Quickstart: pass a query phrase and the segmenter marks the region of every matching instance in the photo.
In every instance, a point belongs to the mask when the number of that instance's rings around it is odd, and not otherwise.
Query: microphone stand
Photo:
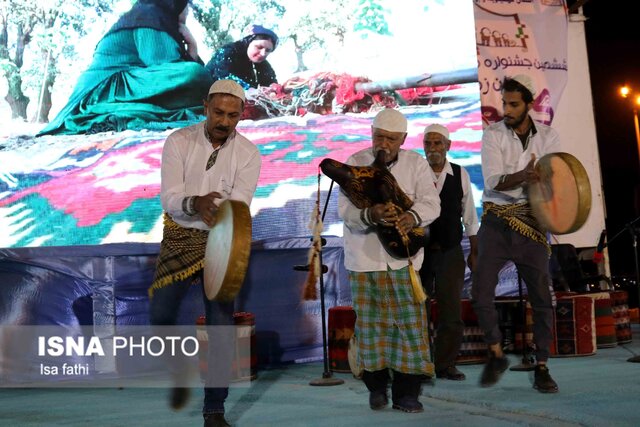
[[[326,240],[321,238],[321,243],[318,258],[321,268],[321,272],[319,276],[321,312],[323,352],[323,365],[324,369],[321,378],[317,378],[310,381],[308,385],[315,386],[327,386],[340,385],[344,383],[344,380],[339,378],[334,378],[329,368],[327,344],[327,337],[325,313],[324,282],[323,275],[329,269],[323,264],[322,251],[322,247],[326,244]],[[334,182],[332,179],[328,192],[321,217],[323,225]]]
[[[533,362],[532,358],[527,354],[526,331],[526,323],[527,313],[526,306],[524,301],[522,284],[522,280],[519,271],[517,273],[518,282],[519,298],[519,304],[522,316],[521,339],[522,360],[521,364],[512,366],[510,369],[512,371],[533,371],[536,365]]]

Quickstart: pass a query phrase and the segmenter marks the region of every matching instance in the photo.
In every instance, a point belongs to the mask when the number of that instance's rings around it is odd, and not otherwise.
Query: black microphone
[[[293,266],[293,270],[298,271],[309,271],[311,267],[307,264],[308,265],[295,265]],[[328,272],[328,266],[323,264],[321,269],[323,274]]]

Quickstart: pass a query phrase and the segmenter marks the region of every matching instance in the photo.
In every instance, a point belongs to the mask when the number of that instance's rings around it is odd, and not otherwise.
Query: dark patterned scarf
[[[483,205],[483,219],[486,214],[490,212],[505,221],[511,229],[544,245],[549,255],[551,254],[551,249],[546,237],[545,233],[541,231],[541,227],[533,214],[530,204],[525,202],[514,204],[499,205],[486,201]]]
[[[148,292],[151,299],[155,290],[185,279],[204,268],[204,259],[208,235],[208,231],[180,226],[165,213],[164,220],[163,238],[161,244],[160,253],[157,260],[155,276]]]

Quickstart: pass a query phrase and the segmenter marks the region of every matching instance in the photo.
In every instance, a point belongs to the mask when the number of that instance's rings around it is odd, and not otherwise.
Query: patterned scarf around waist
[[[204,258],[209,231],[183,227],[171,219],[169,215],[165,212],[164,221],[163,238],[161,244],[160,253],[157,260],[155,276],[148,293],[151,299],[155,290],[185,279],[204,268]]]
[[[544,245],[549,255],[551,254],[551,249],[545,234],[541,231],[541,227],[533,214],[530,204],[525,202],[514,204],[499,205],[491,202],[485,202],[483,205],[483,211],[482,220],[488,212],[493,214],[497,217],[505,221],[510,228],[516,232]]]

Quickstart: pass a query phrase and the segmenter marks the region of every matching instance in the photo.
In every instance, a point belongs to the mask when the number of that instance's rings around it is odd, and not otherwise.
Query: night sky
[[[628,8],[630,3],[601,0],[588,0],[583,7],[583,13],[588,19],[585,24],[596,128],[606,207],[606,224],[609,241],[622,230],[622,234],[610,242],[609,253],[612,275],[629,275],[635,278],[635,266],[631,232],[625,226],[640,217],[640,162],[637,148],[632,106],[619,95],[618,88],[627,83],[640,94],[640,34],[638,30],[637,15]],[[640,220],[634,224],[640,229]],[[577,1],[567,1],[570,6]]]

